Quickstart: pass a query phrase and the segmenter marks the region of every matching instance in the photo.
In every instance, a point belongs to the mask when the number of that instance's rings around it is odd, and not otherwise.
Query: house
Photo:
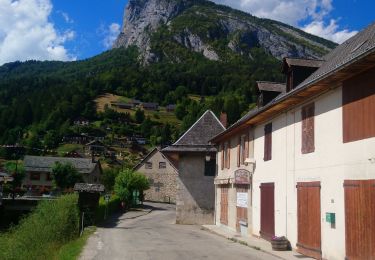
[[[141,101],[136,99],[132,99],[129,103],[133,104],[134,107],[138,107],[137,106],[141,105],[142,102]]]
[[[142,102],[144,103],[140,103],[142,104],[140,105],[142,109],[147,110],[155,111],[159,109],[159,104],[157,103],[150,103]]]
[[[176,109],[176,105],[174,104],[170,104],[166,106],[166,111],[169,112],[174,112]]]
[[[87,135],[83,134],[68,134],[70,135],[65,135],[62,140],[63,143],[76,144],[85,144],[89,141],[89,137]]]
[[[99,183],[100,178],[102,170],[101,167],[100,162],[93,162],[92,159],[76,158],[54,157],[32,156],[24,156],[24,164],[26,175],[26,177],[24,178],[22,186],[32,190],[33,191],[42,191],[51,190],[53,185],[52,170],[56,162],[63,163],[61,164],[69,163],[73,165],[83,176],[85,182],[90,183]]]
[[[159,148],[154,148],[139,164],[134,167],[134,170],[143,174],[148,178],[150,185],[150,189],[145,191],[145,200],[160,202],[176,203],[177,179],[178,171],[174,164],[165,156]]]
[[[89,154],[96,155],[100,155],[105,154],[105,153],[107,149],[106,145],[102,142],[98,140],[94,140],[84,145],[86,146],[86,150]]]
[[[132,109],[134,108],[134,104],[130,103],[114,102],[112,102],[111,105],[113,107],[121,109]]]
[[[218,160],[219,171],[215,180],[216,186],[216,223],[234,230],[239,220],[247,220],[240,223],[248,227],[247,233],[269,239],[273,236],[286,236],[294,249],[305,255],[320,259],[375,259],[375,109],[375,23],[336,48],[315,65],[309,62],[302,62],[304,68],[310,68],[303,78],[298,71],[301,67],[288,63],[288,59],[284,59],[284,70],[287,74],[287,86],[286,93],[279,95],[265,106],[256,108],[212,140],[219,147]],[[243,191],[236,183],[237,175],[248,183]]]
[[[216,171],[216,159],[215,155],[217,151],[215,147],[209,143],[209,140],[221,132],[225,129],[221,122],[217,118],[212,111],[207,110],[174,144],[163,149],[163,153],[174,162],[176,162],[177,168],[179,174],[177,178],[176,211],[176,223],[183,224],[213,224],[214,218],[214,178]]]
[[[91,122],[87,119],[83,117],[78,117],[80,118],[76,118],[74,121],[74,125],[81,126],[88,126],[90,123]]]

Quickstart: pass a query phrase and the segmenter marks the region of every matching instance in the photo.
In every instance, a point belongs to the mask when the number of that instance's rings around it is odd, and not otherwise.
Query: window
[[[40,180],[40,174],[38,173],[30,173],[30,180],[35,180],[36,181]]]
[[[270,124],[265,125],[264,132],[264,161],[268,161],[272,159],[272,123],[268,123]]]
[[[375,83],[374,85],[375,77],[375,69],[371,69],[363,73],[348,80],[343,82],[342,92],[343,106],[343,142],[346,143],[365,139],[375,137]]]
[[[166,162],[159,162],[159,169],[165,169],[166,167]]]
[[[225,142],[227,143],[224,143],[224,166],[225,168],[230,169],[230,149],[229,142]]]
[[[302,142],[301,150],[302,154],[306,154],[311,153],[315,151],[314,136],[314,122],[315,108],[315,104],[313,103],[302,108]]]
[[[152,169],[152,162],[146,162],[145,167],[147,169]]]
[[[248,135],[243,135],[239,138],[238,155],[238,159],[237,163],[238,167],[245,164],[245,161],[248,156],[249,148],[249,139]]]
[[[221,144],[220,148],[221,152],[221,170],[223,170],[225,166],[225,162],[224,149],[224,144]]]
[[[216,174],[216,160],[214,159],[209,160],[211,161],[206,161],[205,159],[205,168],[204,175],[207,176],[215,176]]]

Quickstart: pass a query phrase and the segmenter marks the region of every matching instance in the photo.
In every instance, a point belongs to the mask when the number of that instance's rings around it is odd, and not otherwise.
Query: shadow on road
[[[106,220],[99,224],[97,226],[101,228],[119,228],[117,227],[119,223],[120,222],[124,220],[134,219],[140,217],[149,213],[153,211],[165,211],[169,209],[161,207],[155,205],[151,205],[147,203],[143,204],[145,205],[139,205],[141,206],[137,208],[133,208],[125,212],[116,213],[110,216]],[[123,229],[129,229],[127,228],[120,228]],[[169,205],[171,204],[167,204],[165,205]]]

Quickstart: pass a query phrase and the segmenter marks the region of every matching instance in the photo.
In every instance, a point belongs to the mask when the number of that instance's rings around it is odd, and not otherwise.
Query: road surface
[[[147,203],[146,205],[153,209],[148,215],[147,212],[129,212],[110,221],[106,226],[98,228],[95,234],[90,237],[80,257],[81,260],[115,260],[119,259],[136,260],[193,260],[197,259],[228,260],[241,259],[252,260],[272,260],[277,259],[265,253],[231,241],[206,231],[202,230],[200,226],[184,225],[175,225],[175,209],[174,205]]]

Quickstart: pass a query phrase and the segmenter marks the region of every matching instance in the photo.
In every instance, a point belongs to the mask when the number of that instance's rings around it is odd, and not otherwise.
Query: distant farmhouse
[[[157,103],[150,103],[144,102],[140,105],[144,110],[148,110],[155,111],[159,109],[159,104]]]
[[[80,117],[74,120],[74,125],[81,126],[88,126],[90,123],[91,122],[87,119],[83,117]]]
[[[70,163],[76,168],[78,172],[82,173],[85,182],[90,183],[99,183],[100,178],[102,170],[101,167],[100,162],[93,162],[92,159],[76,158],[53,157],[33,156],[24,156],[24,162],[26,177],[24,178],[22,186],[30,189],[35,192],[42,191],[42,190],[47,191],[51,190],[53,185],[52,169],[56,162],[63,163]]]
[[[178,170],[176,204],[176,223],[183,224],[214,224],[214,206],[215,198],[214,179],[216,172],[216,147],[210,144],[209,140],[226,129],[212,111],[208,110],[194,123],[192,127],[183,134],[180,139],[170,146],[162,150],[164,154],[178,162]]]
[[[176,203],[177,179],[178,171],[174,164],[161,152],[159,148],[154,148],[138,165],[134,167],[135,171],[142,173],[147,177],[150,183],[150,189],[145,192],[145,200],[160,202]]]

